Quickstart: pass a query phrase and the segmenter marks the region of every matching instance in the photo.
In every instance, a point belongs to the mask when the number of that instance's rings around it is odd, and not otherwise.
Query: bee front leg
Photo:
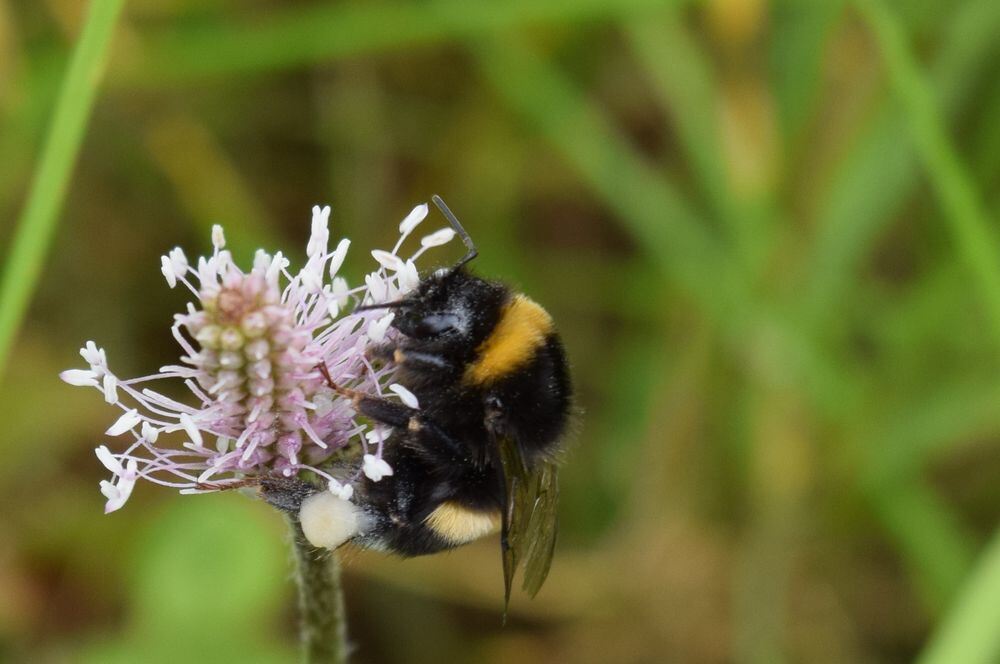
[[[389,343],[370,346],[366,352],[367,356],[372,359],[376,359],[414,368],[450,369],[454,364],[439,355],[408,349],[403,346]]]
[[[303,502],[312,495],[319,493],[321,489],[310,483],[296,478],[287,478],[275,476],[266,476],[259,480],[259,491],[262,498],[274,507],[282,511],[294,514],[298,513]]]
[[[436,456],[441,456],[441,452],[450,460],[464,459],[467,455],[467,448],[447,433],[431,418],[418,409],[374,395],[369,395],[354,389],[342,387],[333,382],[325,364],[322,363],[317,367],[324,376],[330,388],[342,396],[350,399],[355,409],[362,414],[378,422],[400,429],[407,429],[412,432],[419,432],[425,429],[431,433],[442,449],[433,451]]]

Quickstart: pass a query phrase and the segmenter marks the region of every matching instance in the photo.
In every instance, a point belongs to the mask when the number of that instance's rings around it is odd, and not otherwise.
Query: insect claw
[[[325,361],[320,361],[314,368],[318,370],[322,375],[325,381],[330,388],[336,391],[340,389],[333,380]]]
[[[251,477],[231,482],[222,483],[200,482],[195,485],[195,489],[207,491],[225,491],[235,489],[244,488],[250,486],[258,486],[261,482],[260,477]]]

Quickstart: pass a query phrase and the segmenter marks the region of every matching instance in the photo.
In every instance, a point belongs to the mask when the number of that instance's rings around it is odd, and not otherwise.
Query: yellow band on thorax
[[[464,377],[465,383],[476,385],[492,382],[507,375],[531,359],[536,349],[543,345],[547,335],[552,331],[552,320],[548,313],[539,305],[524,295],[519,294],[514,296],[504,308],[499,321],[492,333],[480,346],[477,359],[467,367]]]

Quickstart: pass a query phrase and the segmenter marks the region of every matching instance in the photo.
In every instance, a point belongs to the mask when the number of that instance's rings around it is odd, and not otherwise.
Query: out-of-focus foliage
[[[281,518],[240,495],[184,497],[143,484],[124,510],[106,518],[96,483],[104,474],[92,451],[112,417],[98,396],[58,383],[57,371],[81,363],[74,350],[89,337],[100,342],[121,374],[147,373],[177,357],[167,326],[186,299],[161,281],[157,257],[175,245],[205,250],[211,224],[222,223],[239,260],[259,246],[293,252],[304,246],[311,204],[332,203],[334,234],[352,237],[356,249],[384,245],[411,206],[439,192],[467,225],[480,247],[479,271],[515,282],[550,309],[563,332],[575,371],[581,415],[564,473],[561,540],[549,582],[534,602],[518,597],[503,629],[499,547],[490,540],[444,555],[406,562],[357,551],[347,555],[347,599],[358,661],[775,662],[911,661],[936,636],[934,655],[990,656],[1000,618],[1000,556],[986,553],[1000,515],[1000,267],[995,236],[1000,204],[1000,3],[995,0],[845,1],[821,0],[387,2],[129,0],[117,24],[107,67],[43,271],[0,383],[0,659],[15,661],[295,661],[294,605]],[[0,0],[0,246],[11,246],[87,2]],[[358,276],[368,259],[356,250],[347,267]]]

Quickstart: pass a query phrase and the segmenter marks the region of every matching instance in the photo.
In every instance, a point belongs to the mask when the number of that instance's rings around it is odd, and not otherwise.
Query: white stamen
[[[341,277],[334,277],[331,287],[331,294],[336,300],[337,305],[342,308],[347,304],[349,296],[349,289],[347,281]]]
[[[106,360],[104,350],[100,348],[92,341],[88,340],[83,348],[80,349],[80,355],[91,367],[95,371],[99,368],[104,368],[106,365]]]
[[[125,472],[119,479],[117,486],[108,486],[111,490],[106,492],[104,481],[101,486],[102,492],[108,499],[105,507],[106,514],[120,509],[128,500],[134,487],[137,475],[137,463],[135,459],[129,459]]]
[[[211,236],[213,245],[215,249],[220,250],[225,247],[225,238],[224,231],[221,225],[215,224],[212,228]]]
[[[402,294],[406,294],[414,289],[419,285],[420,281],[417,269],[413,260],[407,260],[402,269],[397,272],[397,278],[399,283],[399,287]]]
[[[172,289],[176,286],[177,278],[173,268],[173,266],[168,256],[161,256],[161,272],[165,278],[170,288]]]
[[[117,390],[117,378],[112,374],[106,374],[103,379],[103,390],[106,403],[112,404],[117,403],[118,399]]]
[[[262,271],[266,272],[271,263],[271,258],[269,254],[262,249],[258,249],[255,253],[254,258],[254,264],[253,269],[256,271]]]
[[[405,236],[410,234],[426,217],[428,213],[428,205],[424,203],[414,208],[399,225],[399,231],[401,235]]]
[[[179,418],[182,426],[193,444],[198,448],[204,448],[203,439],[201,433],[188,413],[182,413]]]
[[[66,370],[59,374],[61,380],[73,386],[98,386],[97,375],[93,370]]]
[[[106,480],[102,480],[100,483],[100,488],[101,492],[108,500],[109,504],[113,501],[117,501],[120,495],[116,487],[110,482]]]
[[[312,257],[318,254],[325,254],[326,252],[329,235],[328,226],[331,209],[329,206],[322,207],[318,206],[313,206],[312,211],[312,225],[310,238],[307,245],[307,256]]]
[[[371,454],[365,454],[363,458],[363,473],[374,482],[378,482],[386,476],[393,476],[393,471],[390,465],[386,461]]]
[[[395,315],[395,314],[391,312],[379,319],[370,322],[368,326],[368,336],[372,341],[377,343],[383,341],[386,333]]]
[[[302,284],[308,293],[314,293],[322,290],[323,280],[322,272],[317,271],[312,263],[309,263],[301,270],[299,276]]]
[[[395,272],[402,270],[405,266],[405,262],[399,257],[389,252],[382,250],[372,250],[371,255],[384,267]]]
[[[118,418],[115,422],[105,433],[110,436],[117,436],[128,431],[138,424],[142,419],[139,415],[137,409],[131,409]]]
[[[397,394],[402,402],[409,407],[415,409],[419,409],[419,403],[417,397],[409,390],[402,385],[397,383],[393,383],[387,388],[391,391]]]
[[[151,444],[155,444],[156,441],[160,432],[157,428],[153,426],[148,422],[143,422],[141,428],[141,438]]]
[[[388,292],[388,288],[384,279],[376,273],[371,273],[366,276],[365,280],[368,287],[369,294],[373,303],[380,303],[385,301]]]
[[[187,271],[189,264],[186,256],[183,250],[179,247],[175,247],[169,254],[170,261],[175,275],[179,277],[184,275]]]
[[[444,245],[452,240],[455,235],[454,229],[448,228],[444,228],[433,233],[421,239],[421,245],[426,248]]]
[[[266,272],[265,278],[269,283],[276,284],[279,275],[290,263],[282,254],[279,250],[273,257],[271,263]]]
[[[101,463],[114,475],[118,476],[124,474],[124,469],[120,463],[106,446],[103,445],[95,448],[95,453]]]
[[[330,257],[329,270],[330,277],[334,277],[340,269],[346,257],[346,255],[350,245],[350,240],[345,238],[340,240],[335,250]]]

